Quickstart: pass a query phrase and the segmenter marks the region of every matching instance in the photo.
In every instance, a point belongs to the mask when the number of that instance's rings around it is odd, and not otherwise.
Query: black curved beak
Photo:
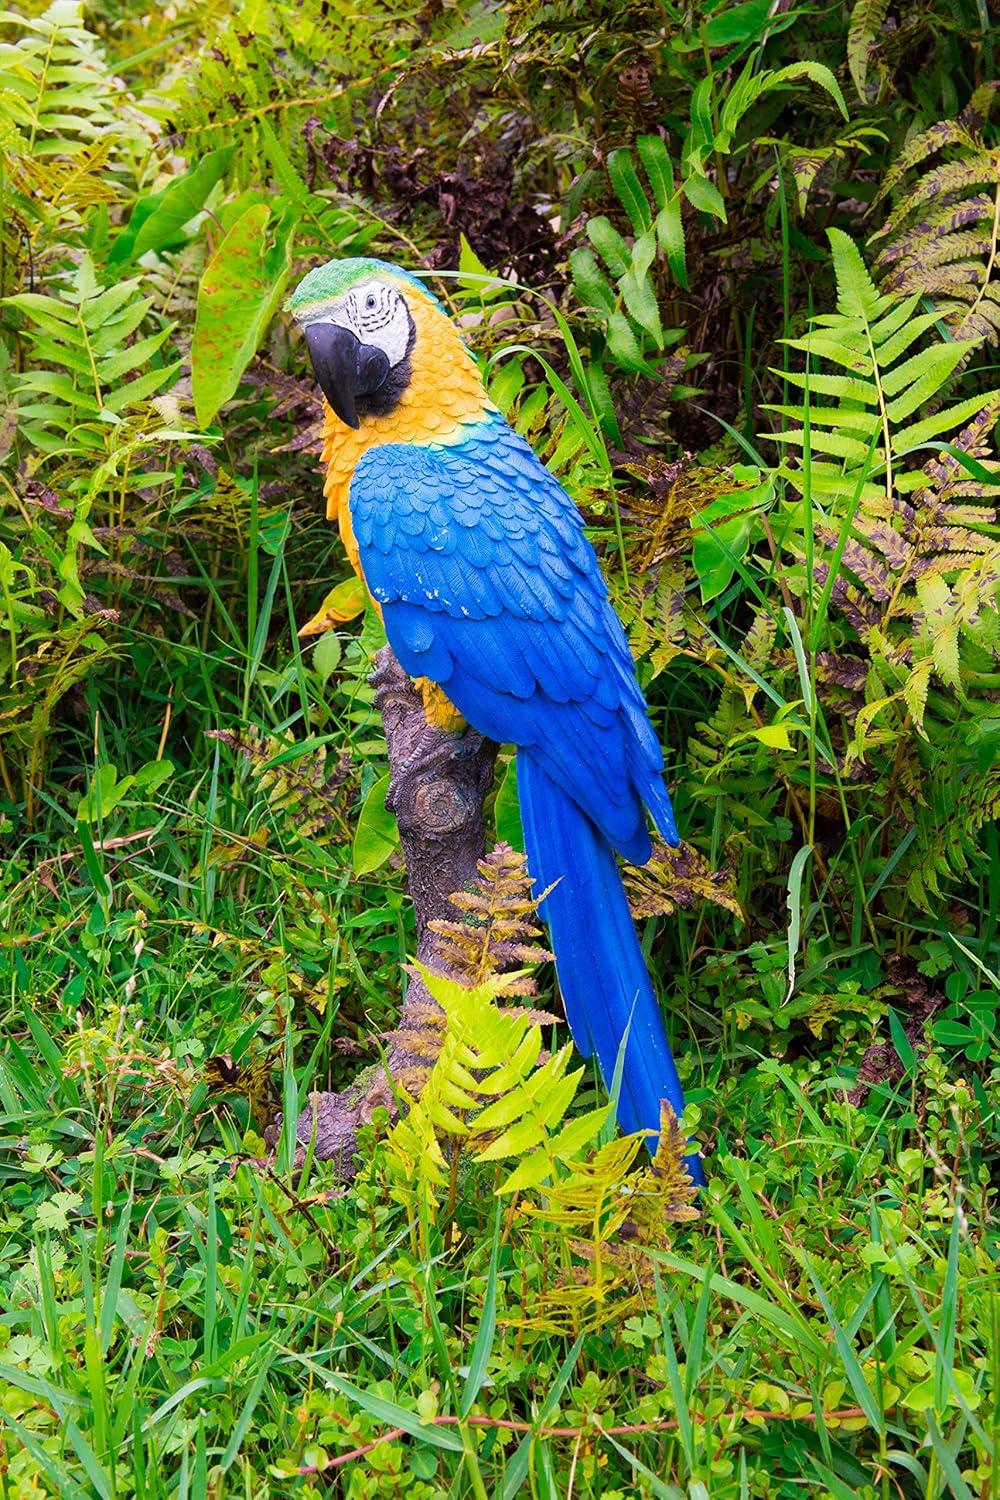
[[[305,334],[315,375],[326,399],[337,416],[347,425],[356,430],[360,425],[357,410],[357,397],[372,394],[386,381],[390,371],[389,360],[383,351],[372,346],[362,344],[350,330],[331,323],[312,323],[305,328]]]

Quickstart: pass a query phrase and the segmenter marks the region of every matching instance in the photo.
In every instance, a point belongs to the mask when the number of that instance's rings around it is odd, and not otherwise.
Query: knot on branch
[[[428,837],[444,837],[462,827],[474,813],[481,810],[481,803],[477,808],[477,800],[468,787],[447,776],[441,776],[419,784],[414,790],[410,822]],[[397,808],[397,817],[403,822],[403,811]]]

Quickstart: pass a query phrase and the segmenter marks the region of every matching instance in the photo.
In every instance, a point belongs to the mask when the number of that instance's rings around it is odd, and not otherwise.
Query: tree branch
[[[472,884],[485,851],[483,804],[491,785],[498,746],[469,728],[457,734],[429,725],[420,692],[401,667],[388,645],[378,653],[372,679],[386,740],[391,780],[386,804],[396,817],[407,870],[408,891],[414,906],[418,936],[417,959],[428,967],[445,972],[435,953],[428,922],[454,914],[448,897]],[[364,1072],[343,1093],[313,1092],[295,1127],[301,1162],[312,1137],[315,1159],[336,1161],[342,1179],[354,1177],[357,1134],[379,1106],[396,1113],[396,1085],[403,1082],[412,1093],[433,1060],[433,1030],[426,1025],[428,1009],[438,1010],[419,976],[410,979],[398,1024],[391,1034],[384,1062]],[[273,1148],[280,1132],[280,1121],[270,1127],[265,1138]]]

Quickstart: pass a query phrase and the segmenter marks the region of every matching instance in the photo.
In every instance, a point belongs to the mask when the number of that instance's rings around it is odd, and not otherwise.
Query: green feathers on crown
[[[355,284],[374,277],[387,277],[406,284],[405,290],[414,289],[437,306],[441,305],[417,276],[388,262],[372,258],[343,258],[329,261],[309,272],[298,285],[286,302],[286,309],[299,319],[310,310],[341,297]]]

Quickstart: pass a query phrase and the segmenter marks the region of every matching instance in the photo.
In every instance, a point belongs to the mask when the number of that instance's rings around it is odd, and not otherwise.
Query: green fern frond
[[[648,1165],[637,1166],[641,1140],[635,1135],[615,1140],[573,1164],[567,1174],[547,1188],[542,1202],[522,1204],[523,1211],[542,1226],[553,1229],[583,1265],[573,1264],[554,1287],[544,1290],[529,1305],[521,1324],[533,1328],[576,1332],[606,1323],[610,1317],[621,1321],[640,1306],[654,1280],[649,1252],[669,1249],[673,1226],[695,1219],[697,1190],[689,1177],[685,1156],[689,1147],[672,1111],[665,1102],[662,1107],[657,1151]]]
[[[153,302],[143,294],[141,278],[126,279],[106,288],[98,283],[89,257],[83,256],[57,296],[28,291],[5,299],[5,304],[27,319],[26,341],[29,348],[29,368],[11,382],[18,396],[21,436],[43,454],[60,453],[71,430],[75,445],[93,455],[109,455],[122,434],[110,430],[109,423],[149,402],[176,377],[181,361],[165,362],[161,353],[172,331],[172,325],[155,326],[142,336],[135,337],[149,317]]]
[[[62,256],[89,209],[116,201],[151,142],[138,115],[122,110],[122,86],[107,63],[101,46],[83,23],[83,6],[74,0],[56,0],[40,16],[29,18],[6,12],[0,15],[0,173],[3,183],[3,212],[0,218],[0,239],[5,286],[0,291],[14,287],[29,265],[34,282],[45,267],[50,252]]]
[[[786,419],[788,425],[769,437],[787,448],[808,448],[820,458],[811,467],[812,494],[824,500],[860,486],[863,502],[875,501],[877,488],[873,481],[881,477],[884,496],[920,482],[901,462],[910,450],[955,429],[991,402],[990,392],[941,409],[907,427],[907,419],[937,400],[973,343],[965,342],[936,343],[914,350],[914,346],[936,321],[936,314],[916,315],[919,296],[878,292],[853,241],[840,230],[829,231],[837,283],[837,313],[815,317],[809,334],[788,344],[805,355],[850,370],[850,375],[791,373],[789,383],[809,392],[810,406],[771,405],[765,408]],[[796,487],[803,483],[804,467],[789,458],[781,469]],[[842,460],[839,467],[826,463],[829,458]]]
[[[39,17],[16,16],[6,11],[0,18],[0,81],[5,113],[23,134],[25,150],[32,156],[70,156],[81,150],[84,142],[96,140],[104,131],[120,132],[124,127],[114,107],[117,90],[96,38],[83,25],[83,5],[76,0],[55,0]]]
[[[922,910],[931,910],[946,897],[942,886],[968,875],[979,852],[983,829],[1000,819],[1000,772],[994,767],[984,774],[979,764],[967,760],[958,766],[952,756],[941,755],[923,801],[915,807],[916,856],[907,863],[907,893]]]
[[[995,803],[961,769],[970,759],[956,725],[966,716],[971,681],[994,682],[1000,655],[1000,543],[997,538],[1000,467],[991,438],[1000,409],[1000,391],[988,391],[954,403],[946,399],[947,386],[970,346],[930,340],[939,314],[918,313],[919,293],[902,294],[874,286],[853,243],[833,230],[839,311],[819,316],[795,348],[840,370],[792,373],[788,383],[808,393],[808,405],[771,407],[790,427],[774,437],[785,448],[781,471],[812,512],[808,547],[801,512],[794,513],[781,541],[797,565],[788,575],[791,588],[826,604],[848,658],[836,653],[816,679],[829,703],[828,679],[851,696],[836,700],[842,713],[841,773],[877,777],[876,795],[887,795],[914,832],[900,868],[911,899],[924,903],[946,874],[965,875]],[[702,783],[728,772],[735,756],[747,758],[745,727],[715,725],[716,759],[700,761]],[[949,446],[913,468],[912,453],[945,440]],[[948,835],[935,831],[947,799],[951,807]],[[957,767],[949,785],[937,785],[942,763]],[[884,774],[889,746],[898,747],[889,771]]]
[[[319,0],[238,0],[197,33],[205,39],[173,84],[170,97],[155,101],[154,108],[168,119],[168,129],[204,146],[237,146],[240,173],[247,181],[274,176],[276,153],[283,153],[296,167],[305,163],[303,124],[310,115],[317,113],[346,139],[353,133],[352,104],[360,81],[385,70],[385,49],[392,27],[405,28],[411,13],[397,0],[383,0],[379,27],[359,28],[353,9]]]
[[[559,1176],[562,1165],[574,1161],[596,1137],[607,1117],[609,1105],[567,1122],[565,1117],[583,1075],[583,1068],[569,1069],[574,1050],[570,1042],[545,1059],[542,1055],[542,1031],[539,1019],[523,1009],[499,1004],[510,991],[504,976],[496,976],[474,989],[421,969],[426,986],[443,1013],[443,1035],[437,1058],[406,1114],[386,1137],[396,1198],[413,1208],[423,1189],[437,1194],[443,1185],[443,1162],[460,1147],[480,1162],[517,1162],[497,1190],[502,1193],[517,1193]]]

